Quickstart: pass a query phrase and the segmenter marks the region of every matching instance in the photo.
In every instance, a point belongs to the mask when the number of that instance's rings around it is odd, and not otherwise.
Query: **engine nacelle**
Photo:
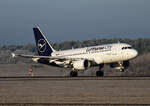
[[[73,64],[73,68],[79,70],[84,70],[90,67],[91,66],[91,62],[87,60],[81,60],[77,61],[74,61]]]
[[[117,63],[111,63],[110,66],[112,68],[120,67],[121,66]]]
[[[123,64],[121,65],[118,63],[111,63],[110,66],[111,68],[118,69],[118,70],[122,69],[123,66],[125,69],[129,67],[129,61],[124,61],[120,64]]]

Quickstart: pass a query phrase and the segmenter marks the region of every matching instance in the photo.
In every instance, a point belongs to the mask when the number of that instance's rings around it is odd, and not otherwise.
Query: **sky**
[[[23,44],[34,43],[34,38],[32,28],[38,25],[44,33],[49,41],[54,43],[57,42],[61,42],[71,40],[87,40],[91,39],[110,38],[150,38],[150,0],[0,0],[0,45]]]

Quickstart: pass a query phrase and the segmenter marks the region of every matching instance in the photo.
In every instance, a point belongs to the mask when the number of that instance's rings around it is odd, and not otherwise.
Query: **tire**
[[[70,77],[77,77],[78,76],[78,72],[76,71],[71,71],[70,73]]]
[[[122,69],[121,68],[120,72],[124,72],[126,70]]]
[[[102,71],[97,71],[96,74],[97,77],[103,77],[104,76],[104,72]]]

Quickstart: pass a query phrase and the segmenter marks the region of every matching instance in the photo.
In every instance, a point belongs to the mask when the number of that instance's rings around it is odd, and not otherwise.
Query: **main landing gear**
[[[96,72],[96,76],[99,77],[103,77],[104,75],[104,73],[101,69],[103,68],[104,64],[100,64],[99,67],[99,71]]]
[[[104,72],[100,70],[96,72],[96,76],[99,77],[103,77],[104,76]],[[78,71],[71,71],[70,73],[70,77],[77,77],[78,75]]]
[[[71,71],[70,73],[70,77],[77,77],[78,76],[78,72],[76,71]]]
[[[101,69],[103,68],[104,64],[100,64],[99,67],[99,71],[96,72],[96,76],[99,77],[103,77],[104,75],[104,73]],[[74,70],[70,72],[70,77],[77,77],[78,75],[78,71],[76,70]]]
[[[123,67],[121,70],[120,68],[120,72],[124,72],[125,70]]]
[[[104,76],[104,72],[102,71],[97,71],[96,74],[97,77],[103,77]]]

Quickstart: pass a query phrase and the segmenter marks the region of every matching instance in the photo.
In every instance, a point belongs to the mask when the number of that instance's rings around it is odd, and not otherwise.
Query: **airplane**
[[[38,53],[38,55],[32,55],[18,54],[12,53],[12,58],[17,57],[32,58],[33,61],[39,63],[53,66],[65,68],[69,68],[73,69],[70,72],[70,77],[77,77],[78,75],[78,71],[83,70],[87,70],[87,69],[95,66],[99,66],[99,70],[95,72],[97,77],[104,76],[104,72],[101,70],[104,66],[104,64],[110,65],[111,68],[116,68],[114,69],[119,70],[122,72],[129,67],[130,64],[129,61],[130,60],[136,57],[137,57],[138,53],[131,45],[124,43],[117,43],[101,45],[74,49],[57,51],[53,48],[46,38],[43,33],[38,26],[33,28],[34,35],[37,49]]]

